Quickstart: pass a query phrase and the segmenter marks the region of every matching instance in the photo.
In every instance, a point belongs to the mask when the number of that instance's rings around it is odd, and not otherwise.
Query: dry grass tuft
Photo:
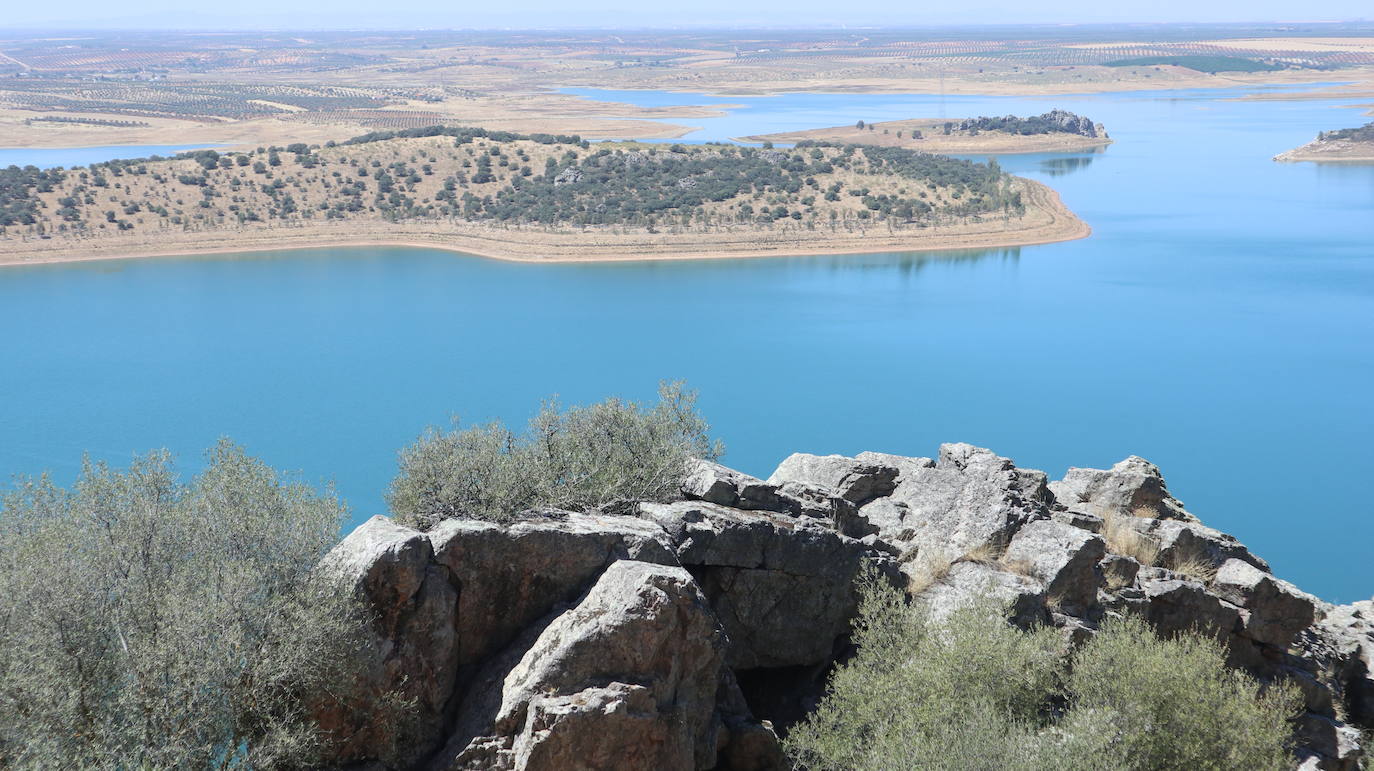
[[[1134,579],[1128,580],[1124,574],[1116,571],[1108,571],[1105,576],[1105,584],[1108,591],[1114,593],[1131,585]]]
[[[1215,580],[1217,573],[1217,568],[1211,561],[1204,558],[1189,558],[1176,562],[1168,568],[1176,573],[1192,578],[1205,584]]]
[[[918,595],[945,578],[956,561],[943,551],[922,551],[912,562],[915,566],[906,571],[908,578],[907,592],[909,596]]]
[[[1000,567],[1012,573],[1023,576],[1034,578],[1034,564],[1029,560],[1022,558],[1017,559],[1002,559],[999,563]]]
[[[996,567],[1005,549],[998,543],[987,543],[974,548],[959,558],[954,562],[972,562]]]
[[[1200,547],[1195,546],[1185,550],[1177,550],[1168,558],[1166,567],[1174,572],[1201,582],[1205,584],[1213,581],[1216,577],[1218,567],[1211,557]]]
[[[1059,592],[1050,592],[1045,595],[1044,601],[1046,609],[1051,613],[1056,614],[1065,615],[1066,613],[1064,606],[1065,596]]]
[[[1159,558],[1160,544],[1156,539],[1137,530],[1127,518],[1113,513],[1109,513],[1104,518],[1102,534],[1110,552],[1133,558],[1143,566],[1153,566]]]

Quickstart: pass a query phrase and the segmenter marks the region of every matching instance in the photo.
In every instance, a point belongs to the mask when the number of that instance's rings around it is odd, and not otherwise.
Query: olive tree
[[[345,506],[336,496],[284,478],[225,440],[208,453],[206,468],[188,484],[181,483],[166,451],[147,454],[122,471],[88,460],[71,490],[58,487],[49,477],[18,480],[0,508],[0,766],[136,768],[275,768],[314,764],[330,742],[310,716],[347,697],[352,664],[365,648],[366,619],[350,594],[311,574],[320,556],[336,542]]]
[[[902,594],[872,580],[866,584],[853,639],[859,653],[831,676],[828,693],[816,711],[787,735],[786,748],[798,768],[832,771],[882,771],[899,768],[1032,768],[1036,759],[1035,735],[1055,684],[1059,661],[1059,636],[1051,630],[1020,631],[1001,620],[996,607],[981,602],[956,610],[946,618],[932,619],[920,605],[908,604]]]
[[[426,530],[446,518],[476,518],[502,522],[527,509],[542,507],[584,511],[617,500],[663,500],[676,495],[689,461],[695,457],[713,459],[721,455],[721,445],[708,437],[708,425],[696,410],[696,395],[677,382],[660,385],[658,403],[649,405],[613,398],[595,404],[564,409],[554,400],[547,400],[522,434],[497,423],[445,431],[432,428],[400,453],[400,468],[387,493],[392,513],[403,523]]]
[[[1227,668],[1225,650],[1214,638],[1188,633],[1161,640],[1141,619],[1129,617],[1114,621],[1075,655],[1066,690],[1077,712],[1110,712],[1124,755],[1130,759],[1130,768],[1147,769],[1189,768],[1199,771],[1237,769],[1287,769],[1294,765],[1286,748],[1291,729],[1288,721],[1300,708],[1293,688],[1280,685],[1264,689],[1241,671]]]
[[[819,771],[884,771],[897,768],[1054,770],[1059,769],[1285,769],[1293,765],[1286,747],[1298,701],[1292,688],[1274,684],[1266,689],[1245,675],[1226,667],[1224,650],[1214,639],[1193,634],[1162,640],[1139,618],[1109,620],[1089,643],[1071,657],[1064,655],[1060,633],[1051,629],[1020,630],[1006,622],[999,607],[981,600],[937,618],[889,587],[870,581],[865,588],[853,639],[858,648],[856,656],[833,672],[827,694],[813,714],[790,731],[784,745],[797,768]]]

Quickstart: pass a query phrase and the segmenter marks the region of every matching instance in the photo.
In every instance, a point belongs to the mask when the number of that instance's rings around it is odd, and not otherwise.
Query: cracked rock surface
[[[679,500],[616,507],[615,512],[531,511],[508,525],[453,519],[422,533],[377,516],[361,524],[321,564],[374,610],[370,665],[356,675],[371,693],[399,692],[414,705],[406,728],[384,727],[364,706],[318,717],[340,737],[333,765],[375,769],[632,769],[765,771],[786,768],[777,735],[815,706],[829,670],[849,652],[849,626],[857,613],[857,583],[870,569],[940,614],[989,593],[1007,603],[1010,622],[1058,626],[1069,647],[1083,643],[1113,614],[1137,613],[1164,635],[1197,628],[1226,644],[1230,663],[1264,681],[1286,679],[1300,686],[1307,709],[1295,722],[1296,768],[1352,771],[1363,756],[1359,731],[1374,727],[1374,601],[1332,606],[1282,580],[1235,538],[1204,525],[1170,494],[1158,467],[1134,455],[1108,469],[1072,469],[1057,482],[980,447],[947,443],[932,460],[866,452],[854,457],[795,454],[765,480],[701,460],[686,471]]]

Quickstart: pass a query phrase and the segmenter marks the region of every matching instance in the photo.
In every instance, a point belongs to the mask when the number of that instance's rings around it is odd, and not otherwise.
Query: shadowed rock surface
[[[1197,629],[1225,643],[1231,664],[1264,681],[1289,680],[1302,692],[1307,711],[1294,721],[1298,766],[1329,771],[1354,770],[1362,756],[1359,730],[1374,727],[1374,602],[1333,607],[1272,575],[1267,564],[1227,534],[1205,527],[1170,494],[1157,467],[1134,456],[1106,470],[1074,468],[1059,482],[971,444],[948,444],[932,460],[867,452],[855,457],[794,454],[766,481],[702,460],[686,472],[680,501],[618,505],[613,513],[529,512],[512,524],[449,520],[422,534],[377,516],[357,528],[322,563],[375,610],[372,664],[357,675],[373,693],[398,692],[413,703],[412,724],[398,728],[375,721],[366,708],[320,716],[339,736],[335,762],[378,769],[784,769],[778,735],[814,708],[831,668],[853,651],[848,632],[857,611],[857,583],[869,567],[939,615],[983,595],[1004,601],[1011,623],[1059,627],[1069,648],[1084,642],[1113,614],[1139,614],[1165,635]]]

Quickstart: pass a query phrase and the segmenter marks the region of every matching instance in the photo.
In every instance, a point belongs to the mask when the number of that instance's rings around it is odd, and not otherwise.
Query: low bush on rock
[[[1113,750],[1124,759],[1124,769],[1285,769],[1293,765],[1284,745],[1292,736],[1288,721],[1301,708],[1296,693],[1286,685],[1262,689],[1245,673],[1227,667],[1225,649],[1212,638],[1192,633],[1161,640],[1143,621],[1130,617],[1112,622],[1074,656],[1066,690],[1072,709],[1068,726],[1082,714],[1107,713],[1116,736]]]
[[[499,423],[445,432],[433,428],[401,452],[399,473],[388,490],[388,502],[398,522],[425,530],[444,519],[465,518],[504,521],[525,510],[544,506],[581,512],[617,500],[665,500],[676,496],[690,458],[716,459],[722,447],[707,436],[708,425],[695,409],[695,395],[676,382],[661,385],[658,404],[650,406],[613,398],[588,406],[561,409],[556,401],[548,400],[523,433],[517,434]]]
[[[1007,623],[995,605],[977,602],[938,619],[897,592],[873,582],[866,588],[854,638],[859,653],[833,673],[828,694],[814,713],[790,732],[785,745],[797,768],[818,771],[860,771],[898,768],[1051,770],[1056,769],[1285,769],[1293,764],[1285,746],[1291,735],[1288,720],[1299,707],[1294,693],[1286,687],[1261,688],[1255,681],[1226,667],[1224,650],[1212,639],[1190,635],[1162,641],[1141,621],[1131,618],[1111,621],[1072,658],[1071,672],[1064,671],[1061,633],[1045,627],[1024,632]]]
[[[209,452],[205,470],[187,485],[179,482],[166,451],[145,456],[123,471],[88,461],[72,490],[60,489],[46,477],[20,481],[0,507],[0,768],[295,768],[312,766],[329,739],[309,715],[345,695],[367,622],[349,594],[311,575],[320,556],[335,543],[345,508],[336,497],[287,480],[224,441]]]

